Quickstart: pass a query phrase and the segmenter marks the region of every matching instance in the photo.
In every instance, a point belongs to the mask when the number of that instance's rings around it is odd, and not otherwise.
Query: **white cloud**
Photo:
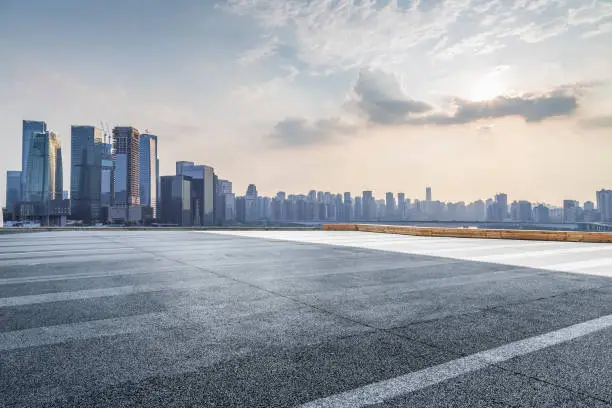
[[[255,47],[248,50],[243,53],[238,59],[239,63],[243,65],[248,65],[269,57],[276,53],[280,44],[280,40],[276,35],[271,37],[264,37],[264,41]]]

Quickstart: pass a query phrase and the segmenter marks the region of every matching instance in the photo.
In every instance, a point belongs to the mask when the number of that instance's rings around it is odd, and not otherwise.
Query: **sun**
[[[507,92],[507,86],[503,80],[497,75],[486,75],[474,81],[469,88],[467,95],[470,100],[477,101],[481,101],[493,99],[496,97],[503,95]]]

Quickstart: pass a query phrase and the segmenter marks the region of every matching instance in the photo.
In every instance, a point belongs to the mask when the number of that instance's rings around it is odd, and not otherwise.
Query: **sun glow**
[[[468,91],[468,99],[475,101],[481,101],[493,99],[498,96],[504,95],[507,91],[507,87],[503,80],[497,75],[488,75],[478,79],[473,83]]]

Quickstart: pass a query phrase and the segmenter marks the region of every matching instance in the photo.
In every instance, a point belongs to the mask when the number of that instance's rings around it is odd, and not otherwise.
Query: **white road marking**
[[[375,383],[300,405],[299,408],[354,408],[381,403],[387,400],[420,390],[463,375],[483,369],[492,365],[563,343],[612,327],[612,315],[608,315],[537,336],[514,342],[492,349],[467,356],[462,358],[397,377]]]
[[[216,277],[212,277],[207,280],[200,279],[192,281],[183,281],[170,284],[166,282],[140,285],[131,285],[125,286],[82,290],[63,292],[57,292],[22,296],[6,297],[0,298],[0,307],[10,307],[53,302],[95,298],[116,296],[167,290],[174,290],[189,289],[203,287],[217,281]],[[197,275],[201,278],[201,274]]]
[[[82,340],[107,336],[159,330],[178,326],[184,322],[164,313],[151,313],[126,317],[105,319],[76,323],[51,326],[36,328],[0,333],[0,351],[4,351],[55,344],[73,340]]]
[[[537,268],[558,271],[612,277],[612,244],[538,241],[521,241],[515,240],[426,237],[350,231],[204,231],[200,233],[239,236],[277,240],[331,245],[369,249],[392,252],[416,254],[462,260],[496,263],[522,267]],[[490,248],[491,255],[483,255],[486,247]]]

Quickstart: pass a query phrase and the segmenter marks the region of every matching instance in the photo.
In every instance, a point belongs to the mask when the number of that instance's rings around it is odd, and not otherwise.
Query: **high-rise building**
[[[534,208],[534,221],[537,223],[549,223],[550,221],[550,212],[548,207],[543,204],[540,204],[535,207]]]
[[[140,205],[146,207],[150,207],[150,212],[153,218],[157,218],[158,214],[158,201],[159,197],[158,190],[160,182],[159,173],[158,142],[157,136],[149,134],[140,134],[139,169],[139,183]]]
[[[344,203],[343,219],[348,222],[354,219],[354,212],[352,200],[350,192],[345,192],[343,197]]]
[[[507,194],[503,193],[498,193],[495,197],[496,210],[495,219],[497,221],[504,221],[508,216],[508,201]]]
[[[35,133],[43,133],[47,131],[47,124],[43,121],[39,121],[23,120],[22,125],[22,159],[21,182],[21,194],[25,194],[25,190],[27,181],[30,146],[31,141]],[[26,198],[20,195],[20,201]]]
[[[595,207],[594,203],[591,201],[585,201],[583,205],[584,211],[594,211]]]
[[[522,200],[518,202],[518,221],[523,222],[528,222],[532,221],[532,206],[530,202]]]
[[[376,214],[376,204],[373,197],[372,191],[363,191],[362,194],[361,207],[362,205],[362,219],[365,221],[372,221]]]
[[[185,167],[190,167],[194,166],[195,163],[190,161],[177,161],[176,164],[176,173],[174,174],[178,175],[183,174],[183,170],[181,170]]]
[[[191,179],[191,199],[192,223],[197,226],[210,225],[214,225],[214,212],[215,190],[216,190],[214,169],[210,166],[189,164],[193,162],[177,162],[176,169],[181,172],[176,175],[183,175]]]
[[[579,205],[578,201],[574,200],[563,200],[563,223],[572,223],[576,222]]]
[[[258,195],[256,187],[254,184],[249,184],[246,192],[245,201],[245,223],[251,223],[256,221],[259,217],[259,212],[257,206],[257,201]]]
[[[431,202],[432,200],[432,194],[431,187],[426,187],[426,202]]]
[[[399,193],[397,194],[398,200],[398,217],[401,221],[402,220],[406,217],[406,205],[405,194],[403,193]]]
[[[17,204],[18,204],[21,199],[22,194],[21,193],[21,171],[12,171],[7,171],[6,186],[6,206],[7,212],[13,215]]]
[[[46,203],[50,200],[62,200],[63,188],[63,173],[61,147],[60,136],[52,132],[46,131],[32,134],[29,142],[27,169],[27,175],[25,189],[22,193],[22,200],[32,202]]]
[[[158,217],[161,223],[183,226],[192,226],[191,195],[191,183],[188,177],[180,175],[174,176],[162,176],[160,179],[160,201],[159,205],[160,213]]]
[[[113,159],[114,163],[113,204],[114,207],[130,207],[140,205],[139,182],[139,172],[140,134],[136,128],[129,127],[115,127],[113,130]]]
[[[101,206],[100,199],[102,191],[101,179],[102,173],[102,164],[103,134],[101,130],[93,126],[71,126],[71,173],[70,180],[71,214],[72,218],[84,221],[87,225],[101,220]]]
[[[234,215],[234,209],[232,189],[232,185],[231,181],[222,179],[216,179],[216,199],[214,208],[216,221],[217,224],[221,224],[225,221],[233,220]],[[227,214],[228,208],[228,201],[229,203],[229,210],[232,214]]]
[[[396,206],[394,195],[391,191],[386,193],[385,208],[385,217],[388,219],[395,218]]]
[[[102,218],[106,222],[109,218],[109,213],[113,198],[113,176],[114,170],[112,150],[112,144],[108,143],[103,143],[99,145],[101,157],[101,188],[100,199],[101,211],[103,215]]]
[[[597,208],[600,214],[600,218],[602,222],[612,222],[612,190],[607,190],[603,189],[596,192],[596,196]]]
[[[356,196],[354,202],[355,200],[354,211],[354,218],[357,220],[362,220],[363,218],[362,198],[358,196]]]

